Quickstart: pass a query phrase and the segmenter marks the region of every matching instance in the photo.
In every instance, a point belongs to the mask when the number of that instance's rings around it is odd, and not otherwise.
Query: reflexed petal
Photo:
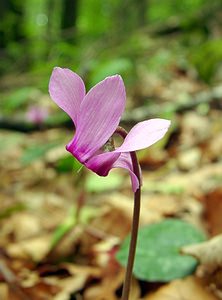
[[[80,105],[85,95],[85,86],[83,80],[75,73],[68,69],[56,67],[53,71],[50,79],[49,86],[49,92],[51,97],[58,106],[62,109],[70,116],[76,126],[78,112],[79,114]]]
[[[123,168],[128,170],[130,174],[132,186],[132,187],[134,194],[139,187],[139,181],[136,175],[133,171],[133,168],[130,153],[121,153],[120,157],[114,162],[112,167],[115,168]]]
[[[119,75],[115,75],[107,78],[99,83],[88,92],[81,105],[76,128],[76,134],[71,146],[72,151],[79,160],[83,162],[90,158],[94,153],[104,145],[113,133],[118,125],[125,106],[125,89],[123,81]]]
[[[107,176],[112,167],[114,162],[117,160],[120,155],[120,153],[108,152],[107,152],[97,155],[94,156],[88,160],[85,164],[86,167],[96,173],[101,176]]]
[[[88,160],[85,164],[86,167],[101,176],[107,176],[109,172],[112,168],[122,168],[128,170],[130,174],[133,192],[135,192],[139,187],[139,181],[137,177],[134,173],[130,154],[128,153],[123,153],[107,152],[95,156]]]
[[[120,147],[115,150],[115,152],[127,152],[134,151],[146,148],[150,146],[155,143],[163,137],[167,131],[170,125],[170,121],[169,120],[161,119],[153,119],[145,121],[144,121],[137,124],[132,128],[126,137],[123,143]]]

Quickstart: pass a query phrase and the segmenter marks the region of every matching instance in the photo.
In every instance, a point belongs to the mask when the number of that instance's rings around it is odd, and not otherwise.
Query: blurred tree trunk
[[[47,30],[47,38],[49,45],[49,46],[53,43],[58,42],[60,35],[61,25],[60,27],[61,19],[61,13],[60,13],[62,6],[62,0],[47,0],[47,7],[46,7],[48,19]]]
[[[3,48],[6,46],[6,39],[4,27],[5,27],[4,22],[5,24],[4,20],[6,15],[9,10],[8,5],[8,1],[6,0],[1,0],[0,3],[0,17],[1,21],[0,34],[0,47]]]
[[[10,0],[9,3],[9,7],[12,12],[13,13],[15,18],[14,21],[12,29],[15,42],[16,41],[20,41],[20,40],[25,38],[25,36],[22,28],[24,20],[24,2],[20,1],[16,1]]]
[[[148,4],[148,0],[142,0],[138,1],[138,25],[142,26],[141,27],[146,25],[147,21],[147,14]]]
[[[79,1],[77,0],[63,0],[62,3],[62,11],[61,26],[62,34],[64,39],[69,42],[73,42],[75,37],[75,30],[78,11],[78,7]]]
[[[24,31],[23,33],[22,27],[24,19],[24,5],[22,1],[4,0],[0,0],[0,18],[1,22],[0,31],[0,47],[4,48],[10,40],[11,41],[20,41],[20,40],[25,38]]]
[[[144,26],[145,26],[146,22],[146,18],[148,5],[148,1],[146,0],[139,0],[141,1],[133,0],[124,0],[119,5],[117,9],[118,19],[119,19],[118,23],[118,31],[120,30],[125,33],[137,28]]]

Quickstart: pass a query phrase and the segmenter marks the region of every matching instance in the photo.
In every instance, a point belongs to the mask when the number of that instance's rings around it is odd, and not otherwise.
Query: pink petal
[[[123,168],[128,170],[130,174],[133,192],[135,192],[139,187],[139,182],[137,176],[134,174],[132,164],[131,157],[129,153],[121,153],[111,152],[107,152],[97,155],[96,155],[89,159],[85,164],[86,167],[101,176],[107,176],[109,172],[112,168]]]
[[[124,84],[122,78],[118,75],[107,77],[107,78],[99,83],[88,92],[81,105],[76,127],[76,134],[72,142],[68,145],[69,149],[77,159],[84,163],[88,159],[99,149],[103,146],[114,132],[119,123],[120,119],[125,107],[125,99],[126,97]]]
[[[123,143],[120,147],[115,150],[115,152],[129,152],[138,150],[146,148],[150,146],[155,143],[163,137],[167,131],[170,125],[170,121],[169,120],[161,119],[153,119],[145,121],[144,121],[137,124],[132,128],[126,137]]]
[[[85,164],[86,167],[96,173],[101,176],[107,176],[109,172],[112,168],[113,167],[113,163],[117,160],[120,155],[120,153],[110,152],[107,152],[97,155],[94,156],[88,160]]]
[[[133,168],[130,153],[121,153],[120,157],[114,162],[112,167],[115,168],[123,168],[128,170],[130,174],[132,187],[134,194],[136,191],[139,187],[139,181],[136,175],[133,171]],[[141,174],[140,175],[141,177]]]
[[[51,97],[58,106],[62,109],[70,116],[76,126],[77,121],[77,117],[80,109],[80,105],[85,95],[85,86],[83,80],[75,73],[68,69],[64,69],[59,67],[55,67],[53,71],[50,79],[49,86],[49,92]]]

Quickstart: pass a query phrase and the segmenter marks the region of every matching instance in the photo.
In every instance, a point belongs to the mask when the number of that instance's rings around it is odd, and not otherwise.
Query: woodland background
[[[48,95],[48,82],[54,66],[67,67],[81,75],[88,89],[107,76],[119,73],[123,77],[127,92],[127,107],[121,123],[127,130],[137,122],[154,117],[172,119],[172,125],[166,137],[156,145],[138,153],[143,173],[141,226],[157,223],[169,218],[184,220],[205,233],[207,240],[222,233],[222,110],[222,2],[218,0],[120,0],[0,0],[0,228],[0,299],[22,300],[119,299],[125,270],[116,261],[115,254],[130,229],[132,206],[132,195],[128,174],[120,170],[114,170],[107,178],[100,178],[84,168],[79,171],[80,165],[64,148],[73,135],[72,124],[66,115],[58,109]],[[199,266],[193,275],[186,276],[182,279],[173,279],[166,283],[135,278],[133,282],[131,299],[156,300],[160,299],[185,300],[210,300],[221,299],[222,294],[220,253],[216,252],[212,259],[213,268],[201,257]],[[207,257],[211,257],[213,252],[210,247]]]

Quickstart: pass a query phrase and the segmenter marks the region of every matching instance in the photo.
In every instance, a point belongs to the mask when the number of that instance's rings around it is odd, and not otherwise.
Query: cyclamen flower
[[[119,124],[121,116],[125,108],[126,96],[124,84],[120,75],[111,76],[106,78],[93,87],[87,94],[83,80],[75,73],[68,69],[56,67],[53,71],[50,79],[49,88],[50,95],[54,102],[70,116],[76,128],[74,138],[67,144],[66,148],[73,156],[89,169],[101,176],[107,176],[109,172],[112,168],[120,168],[127,169],[131,175],[132,188],[135,193],[139,186],[139,181],[137,177],[134,173],[130,153],[132,151],[143,149],[150,146],[162,138],[167,131],[170,124],[170,120],[160,119],[152,119],[140,122],[133,127],[128,134],[120,147],[107,152],[105,145],[115,132]]]
[[[48,112],[47,108],[45,108],[38,106],[33,105],[29,107],[26,115],[27,119],[27,120],[31,122],[39,125],[43,124],[45,120],[46,120],[48,116]]]

